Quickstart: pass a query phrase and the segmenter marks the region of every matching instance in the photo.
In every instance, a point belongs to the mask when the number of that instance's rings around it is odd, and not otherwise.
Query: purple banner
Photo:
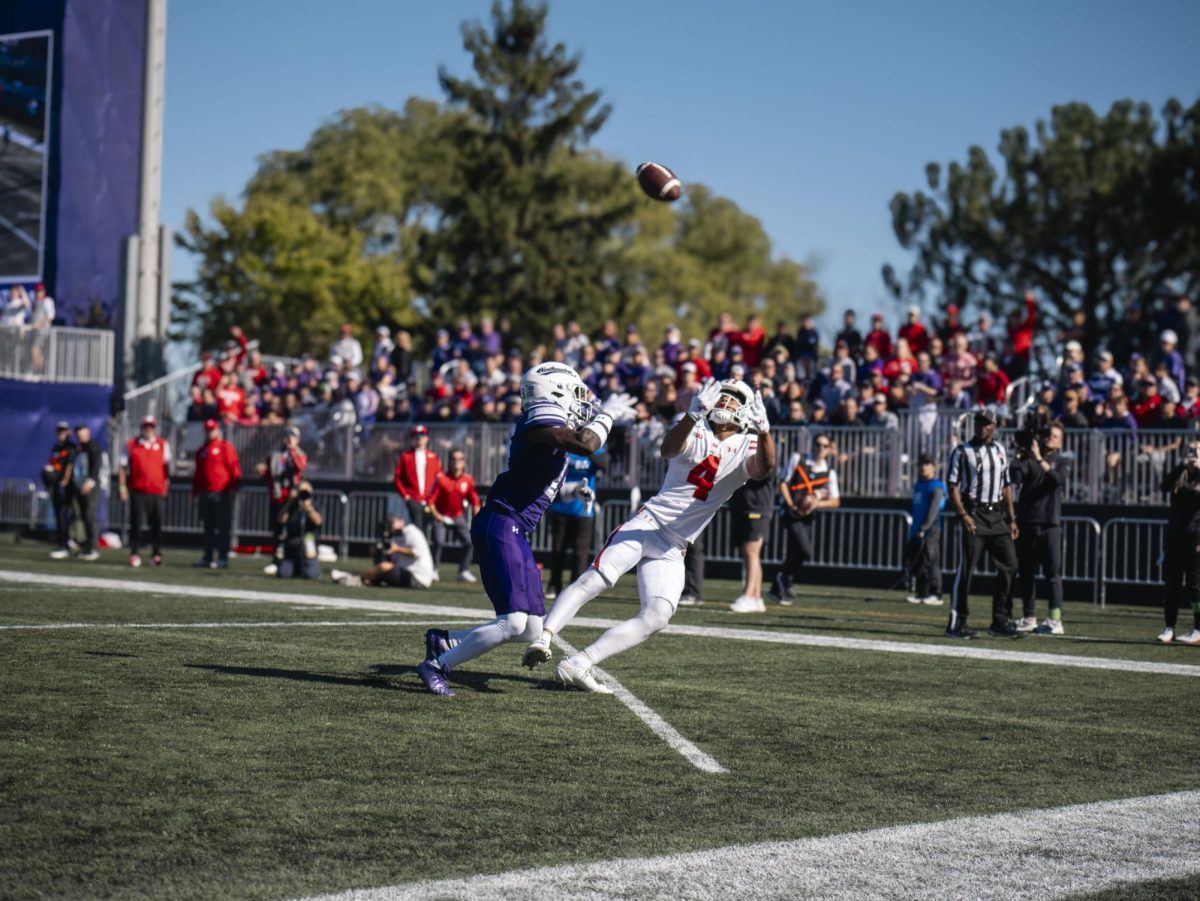
[[[72,428],[83,423],[91,428],[93,436],[104,448],[108,448],[108,419],[111,411],[112,387],[85,385],[61,385],[0,379],[0,418],[6,438],[0,444],[0,478],[25,478],[40,484],[40,472],[56,439],[55,430],[57,421],[66,420]]]

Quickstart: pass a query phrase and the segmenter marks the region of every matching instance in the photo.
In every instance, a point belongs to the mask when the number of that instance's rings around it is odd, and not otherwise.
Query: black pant
[[[1168,526],[1164,547],[1163,577],[1165,584],[1164,617],[1165,625],[1171,628],[1176,626],[1182,596],[1186,594],[1187,601],[1192,606],[1195,627],[1200,629],[1200,553],[1196,549],[1200,541],[1200,528],[1177,531]]]
[[[272,536],[274,554],[277,560],[281,559],[283,554],[283,548],[286,538],[286,524],[280,524],[280,517],[286,505],[286,500],[277,500],[272,497],[269,501],[269,511],[268,528]]]
[[[451,535],[457,536],[458,541],[464,546],[463,554],[459,566],[459,573],[469,570],[472,561],[473,545],[469,527],[464,516],[453,518],[449,524],[437,520],[433,521],[433,539],[432,556],[435,570],[441,563],[443,549],[449,542]]]
[[[683,596],[702,598],[704,568],[705,532],[701,533],[687,548],[685,555],[685,578]]]
[[[50,495],[55,517],[56,531],[56,541],[60,549],[68,549],[69,532],[72,504],[68,486],[59,486],[51,489]]]
[[[1009,596],[1017,564],[1015,547],[1008,524],[1004,522],[1004,513],[1000,508],[992,509],[975,508],[967,510],[977,525],[976,535],[969,535],[964,526],[959,525],[961,541],[960,558],[952,586],[949,629],[966,628],[968,616],[968,597],[972,577],[981,555],[986,552],[996,564],[997,571],[993,595],[992,618],[994,624],[1006,623]]]
[[[199,498],[204,538],[204,561],[209,562],[216,560],[225,561],[229,556],[233,498],[233,493],[228,491],[202,493]]]
[[[141,543],[141,529],[143,521],[149,526],[151,548],[154,555],[160,555],[161,535],[162,496],[135,491],[129,493],[130,503],[130,554],[137,554]]]
[[[552,557],[549,587],[557,593],[562,590],[562,573],[569,556],[571,574],[570,581],[574,583],[587,565],[593,543],[595,518],[552,513],[550,519],[552,542]]]
[[[428,535],[429,531],[428,527],[429,517],[425,510],[425,503],[414,499],[407,499],[405,503],[408,511],[406,519],[410,523],[417,526],[424,534]]]
[[[1039,564],[1048,585],[1050,610],[1061,609],[1063,601],[1062,572],[1062,526],[1051,526],[1028,523],[1018,523],[1019,535],[1016,544],[1018,567],[1016,590],[1022,601],[1024,618],[1033,618],[1036,614],[1036,602],[1035,581]],[[1009,611],[1013,608],[1010,602]]]
[[[68,504],[73,503],[83,523],[85,531],[85,543],[83,549],[85,553],[95,552],[96,547],[96,523],[97,509],[100,493],[98,486],[94,486],[89,493],[84,494],[73,485],[68,494]]]
[[[319,561],[314,558],[307,558],[302,554],[296,555],[285,552],[284,556],[278,561],[276,577],[285,579],[298,578],[313,580],[319,580],[321,575]]]
[[[914,584],[913,589],[915,597],[942,597],[941,544],[940,530],[935,527],[927,531],[923,540],[914,536],[908,544],[909,570]]]
[[[797,578],[804,565],[813,558],[812,528],[815,518],[810,516],[806,518],[792,519],[787,522],[787,549],[785,559],[778,577],[785,588],[790,588]]]

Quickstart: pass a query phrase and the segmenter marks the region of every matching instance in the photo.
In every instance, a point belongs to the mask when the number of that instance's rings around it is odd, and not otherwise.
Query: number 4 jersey
[[[662,529],[686,544],[693,541],[705,528],[720,508],[740,486],[749,479],[747,465],[757,452],[758,438],[757,434],[737,433],[719,442],[706,419],[695,423],[682,451],[670,461],[662,489],[644,505],[643,510],[651,515]]]

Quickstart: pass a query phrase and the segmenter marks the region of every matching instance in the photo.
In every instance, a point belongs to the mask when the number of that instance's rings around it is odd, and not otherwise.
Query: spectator
[[[1007,391],[1011,381],[999,366],[999,363],[994,353],[990,353],[984,358],[982,374],[978,377],[976,388],[977,401],[982,406],[998,406],[1005,403]]]
[[[930,349],[930,337],[924,325],[920,321],[920,308],[916,305],[912,305],[908,308],[907,323],[899,329],[898,338],[906,340],[911,351],[915,354]]]
[[[80,560],[91,561],[99,559],[96,543],[96,519],[102,491],[103,450],[92,438],[90,427],[84,423],[75,427],[76,447],[70,470],[69,501],[76,509],[85,531],[85,541],[80,556]]]
[[[851,393],[842,399],[837,410],[833,416],[830,425],[847,428],[862,428],[865,424],[859,416],[859,410],[858,399]]]
[[[664,362],[673,368],[683,351],[683,346],[680,331],[676,325],[672,324],[667,326],[663,342],[660,347]]]
[[[390,354],[390,363],[395,372],[395,380],[398,385],[407,385],[412,382],[414,369],[414,360],[411,335],[407,331],[401,330],[396,333],[394,347]]]
[[[766,354],[773,354],[777,348],[782,348],[786,351],[787,359],[793,359],[796,355],[796,348],[795,339],[788,330],[786,321],[778,320],[776,324],[776,331],[767,342],[765,349]]]
[[[459,562],[457,581],[473,583],[477,581],[470,570],[473,548],[470,530],[464,511],[469,506],[473,514],[477,514],[481,506],[474,479],[465,470],[465,454],[460,448],[453,448],[449,458],[450,468],[448,472],[438,473],[434,478],[433,490],[429,500],[430,516],[433,521],[433,560],[435,573],[440,565],[444,548],[448,546],[451,535],[456,536],[463,547],[463,552]]]
[[[1200,418],[1200,380],[1196,377],[1187,377],[1185,384],[1185,392],[1180,404],[1180,410],[1181,414],[1191,419]]]
[[[882,393],[873,397],[868,414],[864,419],[865,424],[873,428],[884,428],[898,431],[900,426],[898,415],[888,409],[888,397]]]
[[[221,438],[220,423],[213,418],[205,422],[206,443],[197,452],[191,493],[199,500],[204,539],[204,553],[202,559],[192,566],[225,570],[228,566],[234,493],[240,485],[242,475],[240,461],[233,445]]]
[[[966,330],[959,318],[959,307],[955,304],[949,304],[946,308],[946,317],[937,329],[937,336],[942,341],[943,345],[950,345],[955,337],[961,334],[966,335]],[[968,350],[969,348],[969,337],[968,339]]]
[[[807,313],[802,316],[801,325],[794,342],[795,350],[794,356],[797,363],[802,366],[805,374],[810,376],[814,373],[815,365],[819,355],[819,336],[816,330],[814,315]]]
[[[1036,323],[1036,300],[1032,291],[1025,294],[1025,314],[1023,318],[1017,310],[1009,315],[1007,330],[1011,352],[1005,363],[1005,371],[1013,380],[1028,375],[1034,330]]]
[[[353,335],[353,326],[348,323],[341,325],[340,338],[331,345],[330,358],[339,357],[350,369],[357,369],[362,366],[364,359],[363,349],[359,342]]]
[[[835,340],[844,342],[848,349],[850,355],[854,360],[861,359],[864,340],[861,334],[856,327],[856,312],[852,309],[847,309],[843,315],[843,328],[835,335]]]
[[[71,470],[77,446],[71,439],[69,422],[59,421],[56,426],[56,442],[52,447],[49,460],[43,468],[42,481],[49,495],[54,512],[56,527],[56,548],[49,556],[54,559],[65,559],[70,556],[69,541],[69,527],[71,519]]]
[[[883,327],[883,315],[875,312],[872,316],[872,328],[864,340],[865,346],[873,347],[880,360],[887,360],[893,357],[894,350],[891,336]]]
[[[228,374],[223,376],[216,390],[216,397],[218,417],[226,423],[234,423],[241,414],[245,405],[246,396],[244,391],[239,384],[236,375]]]
[[[1065,430],[1091,428],[1089,419],[1083,408],[1078,392],[1068,388],[1062,395],[1062,410],[1060,421]]]
[[[424,531],[430,510],[429,501],[442,468],[438,456],[429,449],[430,433],[425,425],[415,425],[411,432],[413,447],[399,456],[394,475],[394,483],[399,496],[405,503],[406,510],[405,521]],[[433,580],[437,580],[436,569]]]
[[[979,316],[974,327],[967,334],[969,351],[978,359],[983,359],[989,353],[998,354],[999,349],[993,331],[994,326],[991,315],[984,310]]]
[[[742,350],[744,364],[748,367],[753,368],[758,366],[764,352],[766,337],[760,318],[756,315],[752,314],[748,317],[744,331],[734,333],[731,339],[732,346]]]
[[[952,349],[942,364],[942,375],[944,380],[957,379],[965,389],[971,389],[975,387],[977,380],[978,360],[968,351],[968,344],[965,334],[960,333],[954,337]]]
[[[0,312],[0,327],[18,328],[25,326],[29,319],[32,307],[26,289],[20,285],[15,285],[10,289],[8,300]]]
[[[1163,399],[1158,392],[1157,381],[1151,376],[1146,376],[1140,380],[1138,384],[1139,390],[1133,400],[1131,411],[1139,429],[1150,428],[1158,417],[1158,411]]]
[[[1106,350],[1100,352],[1097,357],[1098,367],[1088,381],[1090,396],[1103,401],[1107,401],[1114,386],[1119,388],[1123,386],[1123,375],[1115,368],[1113,354]]]
[[[170,470],[172,460],[169,443],[157,436],[157,422],[154,416],[144,416],[141,421],[139,436],[128,441],[122,453],[118,473],[120,499],[129,504],[130,528],[130,567],[141,567],[140,551],[143,522],[149,526],[153,566],[161,566],[161,529],[163,500],[168,493]]]
[[[376,330],[375,344],[372,351],[371,360],[371,376],[376,377],[388,369],[391,364],[391,358],[396,346],[392,339],[389,327],[385,325],[379,325]]]
[[[910,409],[917,410],[931,404],[935,406],[942,393],[943,384],[941,376],[932,368],[932,361],[929,352],[923,352],[917,355],[917,367],[908,383],[910,402]]]
[[[501,335],[496,331],[493,320],[490,316],[483,316],[480,321],[480,333],[479,340],[484,353],[488,356],[499,356],[503,354]],[[569,333],[573,336],[578,334],[578,323],[573,322],[568,324]],[[571,331],[571,326],[574,326],[574,332]],[[584,335],[584,344],[587,340]]]
[[[1183,358],[1178,349],[1179,337],[1173,330],[1164,330],[1160,336],[1159,352],[1156,361],[1156,372],[1159,365],[1165,368],[1167,375],[1177,388],[1185,383],[1185,368]]]

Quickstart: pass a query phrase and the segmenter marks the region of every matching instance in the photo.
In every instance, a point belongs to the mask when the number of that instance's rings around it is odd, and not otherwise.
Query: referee
[[[986,632],[995,637],[1017,638],[1022,636],[1006,613],[1009,594],[1017,564],[1014,542],[1018,536],[1012,492],[1009,480],[1007,455],[1002,445],[995,442],[996,416],[993,410],[980,407],[973,415],[973,438],[957,445],[950,453],[947,476],[949,498],[960,519],[960,557],[953,582],[949,623],[945,632],[947,638],[974,639],[977,633],[967,627],[968,597],[972,575],[982,553],[986,551],[995,563],[997,571],[993,596],[992,622]]]

